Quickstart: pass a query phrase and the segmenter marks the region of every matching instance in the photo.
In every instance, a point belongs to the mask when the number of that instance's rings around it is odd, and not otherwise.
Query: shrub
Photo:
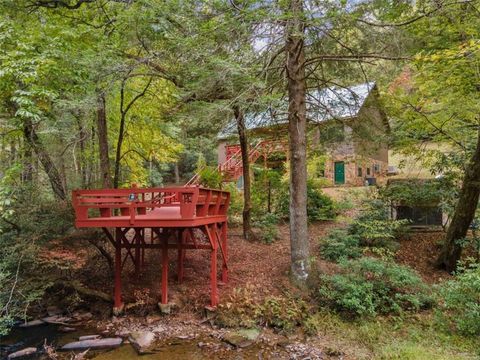
[[[333,229],[323,241],[321,247],[321,253],[325,259],[333,261],[339,261],[343,259],[348,259],[357,258],[362,255],[362,250],[360,247],[360,243],[359,238],[355,235],[349,234],[346,229]]]
[[[459,272],[454,279],[447,282],[439,288],[439,293],[441,300],[439,306],[439,311],[440,319],[451,328],[463,335],[472,336],[480,334],[480,264],[473,264],[466,268],[459,267]]]
[[[204,166],[199,172],[200,180],[200,184],[205,187],[209,188],[213,188],[216,189],[221,188],[222,179],[222,175],[221,174],[215,167],[209,166]]]
[[[47,288],[51,285],[54,275],[51,268],[46,268],[52,264],[45,264],[41,256],[41,250],[47,246],[49,242],[56,237],[63,236],[72,228],[72,210],[67,206],[59,206],[59,203],[47,198],[42,198],[40,193],[26,190],[8,202],[3,201],[0,228],[0,336],[7,334],[14,322],[19,319],[25,319],[30,308],[42,298]]]
[[[235,289],[228,300],[219,305],[218,314],[216,320],[221,326],[234,327],[243,327],[266,326],[273,328],[278,331],[289,332],[293,331],[297,326],[302,326],[305,332],[312,335],[317,331],[319,326],[317,318],[313,315],[311,306],[301,298],[287,294],[280,296],[269,296],[261,300],[256,297],[257,291],[251,284],[246,287],[241,289]]]
[[[281,178],[281,171],[271,169],[259,168],[255,163],[252,167],[254,173],[251,190],[252,216],[260,216],[266,213],[272,212],[275,205],[275,200],[283,189]]]
[[[365,208],[357,218],[352,223],[349,227],[349,233],[358,237],[361,245],[366,246],[388,247],[392,245],[392,241],[405,231],[405,226],[408,222],[405,220],[396,220],[390,219],[387,204],[380,200],[376,199],[365,201]]]
[[[259,239],[264,242],[269,244],[278,239],[278,224],[279,220],[277,215],[272,213],[268,213],[253,221],[253,226],[259,229],[259,232],[255,234]]]
[[[320,276],[314,293],[320,304],[340,312],[347,317],[357,317],[374,316],[378,314],[400,314],[405,311],[417,311],[422,308],[430,306],[432,301],[427,287],[413,271],[407,267],[368,257],[364,257],[359,259],[342,262],[340,274]]]
[[[320,188],[316,188],[311,181],[308,181],[307,186],[307,212],[308,220],[310,221],[331,220],[335,218],[335,210],[334,201],[328,196],[323,193]],[[277,200],[278,201],[277,212],[280,217],[285,218],[289,218],[289,194],[288,185],[284,183],[284,188],[280,193]]]
[[[260,325],[269,326],[281,331],[290,332],[297,326],[302,325],[309,317],[309,306],[304,300],[292,298],[288,296],[287,297],[277,296],[269,296],[261,304],[257,306],[257,321]]]
[[[236,186],[236,184],[230,182],[225,185],[225,190],[230,192],[230,201],[228,211],[228,220],[230,225],[237,225],[242,223],[243,200],[243,196]]]

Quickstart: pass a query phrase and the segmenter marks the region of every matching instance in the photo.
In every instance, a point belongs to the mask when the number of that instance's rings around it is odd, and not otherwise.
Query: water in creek
[[[242,350],[231,349],[219,340],[206,337],[203,339],[187,340],[173,339],[159,345],[153,354],[139,355],[130,344],[125,344],[115,349],[97,351],[88,353],[86,358],[100,360],[125,360],[138,358],[142,360],[182,360],[186,359],[201,360],[223,359],[227,360],[248,359],[280,359],[285,358],[285,354],[277,350],[263,348],[257,344]],[[0,359],[6,359],[10,353],[29,347],[35,347],[40,351],[35,355],[31,356],[26,359],[46,359],[42,351],[44,342],[58,348],[69,342],[76,341],[79,336],[96,334],[95,330],[82,329],[69,333],[60,333],[56,325],[41,325],[28,328],[16,328],[6,337],[0,338]],[[199,347],[202,342],[208,346]]]

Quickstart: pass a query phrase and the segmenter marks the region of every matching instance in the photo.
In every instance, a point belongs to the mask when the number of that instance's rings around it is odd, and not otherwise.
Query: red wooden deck
[[[77,190],[72,192],[72,201],[76,216],[75,227],[91,227],[102,228],[115,249],[114,309],[120,311],[123,306],[121,295],[121,272],[125,262],[131,259],[138,275],[144,264],[145,249],[162,249],[162,285],[161,304],[168,304],[168,249],[176,249],[178,253],[178,280],[182,282],[186,249],[207,249],[211,251],[211,272],[210,276],[211,288],[211,306],[215,307],[218,303],[217,282],[217,255],[221,253],[222,265],[222,281],[226,283],[228,274],[227,255],[227,216],[230,194],[225,191],[195,187],[157,188],[140,189],[135,187],[127,189]]]

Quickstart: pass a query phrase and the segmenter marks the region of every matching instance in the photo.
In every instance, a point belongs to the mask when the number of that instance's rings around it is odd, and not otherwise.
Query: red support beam
[[[210,278],[211,284],[211,307],[215,308],[218,304],[218,300],[217,277],[217,250],[218,246],[214,236],[216,224],[212,225],[208,225],[204,228],[206,235],[207,235],[212,247],[211,254]]]
[[[226,221],[222,225],[221,229],[222,249],[223,254],[222,261],[222,281],[223,283],[227,283],[228,279],[228,253],[227,236],[227,232],[228,226]]]
[[[215,242],[214,241],[214,246],[211,252],[211,276],[210,274],[211,282],[211,306],[215,308],[218,304],[218,299],[217,278],[217,246]]]
[[[185,251],[184,246],[186,242],[188,234],[188,230],[187,229],[183,229],[179,237],[178,242],[178,257],[177,261],[178,271],[178,275],[177,273],[179,283],[182,283],[184,274],[184,263]]]
[[[116,239],[115,248],[115,268],[114,291],[114,311],[120,312],[123,306],[121,296],[121,275],[122,265],[121,248],[121,244],[123,235],[121,229],[117,228],[116,231],[115,241]]]
[[[141,235],[140,233],[141,229],[139,228],[134,228],[134,239],[132,239],[132,243],[133,242],[139,246],[135,248],[135,257],[134,261],[135,271],[135,276],[138,278],[140,274],[141,264]]]
[[[168,302],[168,237],[163,238],[162,257],[162,274],[161,295],[161,303],[163,304],[167,304]]]

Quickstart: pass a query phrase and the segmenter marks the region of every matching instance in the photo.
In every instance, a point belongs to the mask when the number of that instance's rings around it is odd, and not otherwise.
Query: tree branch
[[[357,21],[366,24],[370,26],[381,27],[400,27],[409,25],[423,18],[427,17],[440,10],[446,7],[457,5],[468,4],[472,3],[475,0],[463,0],[461,1],[456,1],[444,4],[440,4],[435,8],[429,11],[424,12],[424,13],[405,21],[398,23],[376,23],[361,19],[357,19]]]
[[[326,55],[321,55],[310,58],[305,61],[305,65],[309,65],[318,61],[359,61],[368,59],[389,60],[397,61],[398,60],[410,60],[410,57],[398,56],[390,56],[378,54],[365,54],[343,55],[328,55],[324,54]]]

